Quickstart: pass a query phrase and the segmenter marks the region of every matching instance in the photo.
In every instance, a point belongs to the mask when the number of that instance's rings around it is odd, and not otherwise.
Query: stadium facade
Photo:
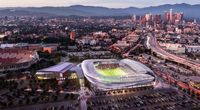
[[[128,59],[117,60],[115,59],[88,59],[90,60],[85,60],[81,63],[77,65],[72,63],[66,62],[62,62],[56,65],[46,68],[37,71],[36,76],[40,79],[48,79],[55,78],[59,80],[62,80],[67,78],[71,75],[69,74],[75,73],[78,75],[78,79],[80,80],[81,85],[85,85],[83,83],[83,79],[86,78],[89,82],[93,90],[108,90],[121,89],[128,88],[145,87],[154,86],[155,83],[157,78],[154,74],[154,72],[144,65],[138,62]]]
[[[0,72],[8,71],[12,71],[17,70],[29,68],[32,64],[36,63],[39,59],[39,56],[36,51],[32,51],[20,49],[1,49],[0,52]]]
[[[154,75],[153,71],[144,65],[138,62],[128,59],[119,60],[113,59],[90,59],[92,60],[87,60],[83,61],[81,65],[84,75],[86,78],[91,84],[94,89],[101,90],[111,90],[115,89],[132,88],[137,87],[152,86],[154,85],[156,80],[156,76]]]

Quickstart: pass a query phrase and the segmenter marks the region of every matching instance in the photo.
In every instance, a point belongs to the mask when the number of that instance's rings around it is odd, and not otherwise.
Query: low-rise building
[[[46,52],[52,53],[56,51],[57,51],[57,46],[44,46],[43,49],[43,51],[48,51]]]
[[[174,52],[175,53],[181,53],[179,54],[185,53],[185,49],[186,50],[184,46],[182,44],[178,44],[166,43],[160,43],[161,46],[166,47],[166,49]]]
[[[200,46],[190,46],[189,45],[185,46],[186,48],[186,52],[189,53],[200,53]]]

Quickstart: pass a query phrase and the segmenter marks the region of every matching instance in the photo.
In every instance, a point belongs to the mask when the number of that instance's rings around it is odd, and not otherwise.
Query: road
[[[158,53],[156,54],[162,57],[162,58],[167,59],[171,61],[177,62],[177,63],[185,65],[189,67],[193,70],[198,72],[199,74],[200,72],[200,64],[196,62],[180,57],[177,56],[173,54],[169,53],[161,48],[158,43],[157,40],[156,36],[152,36],[154,35],[151,33],[149,33],[147,37],[147,41],[146,43],[147,47],[151,49],[153,52]]]
[[[81,87],[80,94],[79,92],[80,96],[80,106],[81,110],[87,110],[87,99],[91,97],[92,96],[92,92],[87,88],[85,87]]]

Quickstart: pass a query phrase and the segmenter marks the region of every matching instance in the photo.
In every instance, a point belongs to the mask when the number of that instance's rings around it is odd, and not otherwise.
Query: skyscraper
[[[151,21],[152,19],[152,14],[150,13],[146,14],[145,15],[146,21]]]
[[[76,32],[75,31],[71,31],[70,34],[70,40],[74,41],[76,37]]]
[[[173,23],[174,19],[173,18],[173,9],[170,9],[170,23]]]
[[[141,25],[144,25],[142,26],[146,25],[146,16],[141,16],[140,21]]]
[[[176,12],[174,16],[175,16],[175,21],[177,22],[181,22],[183,19],[183,12]]]
[[[162,15],[158,14],[154,16],[154,20],[156,24],[160,24],[162,20],[161,21],[161,16]]]
[[[164,22],[168,23],[170,19],[170,13],[166,11],[164,13]]]
[[[137,16],[135,15],[133,15],[131,19],[133,20],[131,21],[135,23],[137,20]]]

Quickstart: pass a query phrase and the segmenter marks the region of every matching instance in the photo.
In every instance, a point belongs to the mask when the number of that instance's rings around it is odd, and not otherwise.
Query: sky
[[[156,6],[166,4],[186,3],[191,4],[200,4],[200,0],[0,0],[0,7],[34,7],[51,6],[65,6],[78,5],[95,6],[101,6],[113,8],[117,8],[134,7],[141,7]]]

